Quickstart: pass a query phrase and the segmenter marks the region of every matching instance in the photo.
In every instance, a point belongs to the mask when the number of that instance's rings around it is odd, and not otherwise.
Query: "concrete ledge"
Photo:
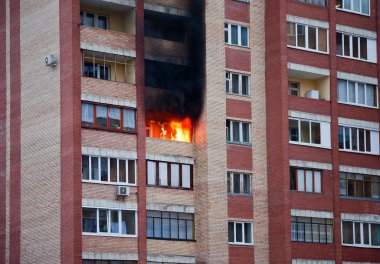
[[[326,170],[332,170],[332,164],[328,163],[322,163],[309,161],[297,160],[289,160],[289,165],[292,166],[304,168],[308,168]]]
[[[160,161],[177,163],[186,164],[194,164],[194,158],[187,157],[181,156],[169,155],[163,154],[159,154],[147,153],[146,155],[146,159],[149,160]]]
[[[304,72],[311,73],[327,77],[330,76],[330,70],[328,69],[316,67],[300,64],[299,64],[288,62],[288,69],[291,70],[299,71]]]
[[[291,15],[287,15],[287,22],[291,22],[298,23],[306,25],[314,26],[316,27],[329,29],[329,23],[324,21],[317,20],[301,17]]]
[[[81,96],[81,100],[99,103],[110,104],[110,105],[121,106],[136,108],[136,102],[135,100],[125,99],[118,99],[105,97],[93,95],[91,94],[82,93]]]
[[[184,213],[195,213],[195,208],[194,206],[184,205],[167,204],[155,203],[147,203],[146,209],[148,210],[161,211],[173,212]]]
[[[160,254],[151,254],[147,256],[147,261],[158,262],[170,263],[189,264],[195,264],[196,262],[195,257],[183,256],[168,255]]]
[[[376,176],[380,176],[380,170],[373,169],[360,167],[356,167],[343,165],[340,165],[339,170],[339,171],[344,172],[353,173],[357,173],[369,175]]]
[[[360,82],[368,84],[378,85],[378,79],[376,78],[360,75],[350,73],[342,72],[337,72],[337,78],[351,81]]]
[[[307,217],[320,218],[326,218],[333,219],[333,212],[318,211],[306,210],[295,209],[291,209],[291,216]]]
[[[296,118],[305,119],[313,121],[327,122],[330,123],[331,121],[331,117],[317,114],[310,113],[297,111],[291,110],[288,111],[288,116],[291,117]]]
[[[110,149],[92,147],[88,147],[82,146],[82,154],[85,155],[90,155],[106,157],[117,158],[133,159],[137,159],[137,152],[131,151],[116,150]]]
[[[113,54],[129,57],[136,57],[136,51],[132,50],[127,50],[119,48],[110,47],[97,44],[87,43],[81,42],[80,47],[81,49],[88,50]]]
[[[380,223],[380,215],[366,214],[357,214],[345,213],[341,213],[341,220],[347,220],[364,222],[379,223]]]
[[[117,209],[134,210],[136,211],[138,207],[136,202],[129,202],[125,201],[123,202],[119,201],[115,201],[99,199],[94,199],[82,198],[82,207],[98,208],[113,209]]]
[[[292,264],[335,264],[335,261],[333,260],[318,260],[302,259],[292,259]]]
[[[176,8],[174,7],[164,6],[156,4],[148,3],[144,3],[144,9],[147,10],[163,13],[180,16],[184,16],[188,17],[191,15],[189,11],[181,9]]]
[[[375,122],[374,122],[359,120],[344,118],[339,117],[338,120],[338,124],[341,125],[353,127],[363,128],[373,130],[379,130],[379,123]]]
[[[370,31],[362,29],[352,27],[338,24],[336,26],[336,31],[339,32],[353,34],[366,37],[369,38],[376,39],[377,37],[377,33],[373,31]]]
[[[124,260],[137,261],[138,259],[138,254],[132,253],[127,253],[129,254],[124,253],[104,252],[82,252],[82,259],[91,260]]]

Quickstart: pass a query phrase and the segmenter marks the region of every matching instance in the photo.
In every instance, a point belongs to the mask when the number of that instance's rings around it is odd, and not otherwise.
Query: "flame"
[[[192,142],[192,124],[191,119],[188,117],[182,120],[174,119],[168,122],[165,122],[152,120],[148,122],[147,131],[147,136],[149,137],[158,138],[166,140],[171,140],[185,142]]]

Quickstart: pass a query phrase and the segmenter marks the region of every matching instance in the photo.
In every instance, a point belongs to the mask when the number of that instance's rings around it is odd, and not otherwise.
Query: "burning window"
[[[155,119],[149,120],[148,118],[146,125],[146,137],[158,138],[166,140],[170,140],[186,142],[192,142],[192,123],[191,119],[187,117],[183,119],[172,119],[168,121],[165,119],[164,121],[159,119],[159,120]]]

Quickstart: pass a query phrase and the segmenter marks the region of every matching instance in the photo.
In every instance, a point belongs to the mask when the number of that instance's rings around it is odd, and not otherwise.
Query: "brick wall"
[[[82,93],[86,93],[88,94],[111,98],[126,99],[136,100],[136,85],[121,82],[117,82],[97,79],[93,78],[81,77],[81,89]]]
[[[130,134],[118,132],[114,132],[104,131],[92,129],[88,129],[82,128],[82,146],[91,147],[106,148],[119,150],[123,150],[136,151],[136,137],[134,134]]]
[[[98,236],[92,236],[86,235],[82,237],[82,244],[83,252],[103,252],[124,253],[137,253],[137,238],[110,237]]]
[[[196,255],[195,246],[195,242],[185,241],[172,241],[164,240],[148,239],[147,242],[147,246],[148,254],[156,254],[158,253],[171,255],[190,256],[194,256]]]

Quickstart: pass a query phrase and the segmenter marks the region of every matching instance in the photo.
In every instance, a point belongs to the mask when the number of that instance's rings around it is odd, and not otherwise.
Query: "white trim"
[[[150,254],[148,255],[147,256],[147,261],[156,262],[172,263],[189,264],[195,264],[196,262],[196,258],[192,256],[185,256],[175,255],[155,254]]]
[[[292,110],[288,110],[288,117],[294,118],[307,119],[305,120],[324,122],[331,123],[331,116],[328,116],[316,114],[304,112],[296,111]]]
[[[336,30],[337,32],[346,33],[353,35],[362,36],[371,39],[377,39],[377,33],[374,31],[365,30],[365,29],[356,28],[344,25],[337,24],[336,26]]]
[[[357,128],[363,128],[369,130],[379,131],[380,127],[379,123],[361,120],[350,119],[346,118],[338,117],[338,125],[347,126]]]
[[[305,217],[318,218],[322,218],[333,219],[333,212],[319,211],[307,210],[295,209],[291,209],[291,216]]]
[[[169,6],[165,6],[156,4],[148,3],[144,3],[144,9],[147,10],[168,14],[179,16],[183,16],[187,17],[191,16],[191,13],[187,10],[177,8]]]
[[[297,16],[289,15],[287,15],[287,22],[291,22],[298,23],[309,26],[319,27],[320,28],[329,29],[329,23],[325,21],[311,19]]]
[[[138,259],[138,254],[136,253],[125,253],[105,252],[82,252],[82,259],[87,260],[128,260],[137,261]]]
[[[345,213],[341,213],[341,220],[343,221],[347,220],[348,221],[353,221],[366,222],[371,223],[380,224],[380,215],[368,214],[357,214]]]
[[[253,246],[254,244],[254,233],[253,235],[254,226],[253,222],[241,221],[229,220],[228,222],[228,226],[230,222],[234,224],[234,241],[236,241],[236,224],[242,224],[242,241],[245,241],[245,225],[243,224],[250,224],[251,226],[251,238],[252,242],[251,243],[239,242],[230,242],[229,240],[228,244],[233,245],[238,245]]]
[[[82,155],[90,155],[97,156],[114,158],[131,159],[137,159],[137,152],[135,151],[130,151],[111,149],[104,148],[90,147],[82,146]]]
[[[150,153],[146,153],[146,158],[147,160],[158,161],[168,162],[185,164],[189,164],[194,165],[195,161],[194,158],[189,157],[172,155],[160,154]]]
[[[81,42],[80,44],[80,48],[84,50],[87,50],[101,52],[118,55],[129,57],[136,57],[136,51],[132,50],[127,50],[119,48],[110,47],[97,44],[93,43],[89,43]]]
[[[103,209],[109,209],[130,210],[134,210],[136,211],[138,207],[137,202],[123,201],[125,202],[117,201],[106,200],[100,199],[96,199],[82,198],[82,207],[96,208]]]
[[[380,170],[368,168],[358,167],[348,166],[344,165],[340,165],[339,167],[339,171],[343,172],[354,173],[364,174],[369,175],[376,176],[380,176]]]
[[[332,170],[332,164],[328,163],[322,163],[309,161],[299,160],[289,160],[289,165],[291,166],[303,168],[319,169],[324,170]]]
[[[378,79],[376,78],[362,75],[352,74],[354,73],[340,72],[338,70],[337,74],[337,78],[346,80],[351,81],[363,83],[375,85],[378,85]]]
[[[103,0],[101,1],[107,2],[114,3],[127,6],[134,7],[136,6],[135,0]]]
[[[375,262],[377,263],[373,262],[355,262],[343,261],[343,264],[380,264],[379,262]]]
[[[98,103],[103,103],[111,105],[119,106],[123,106],[127,107],[136,108],[136,100],[125,99],[121,99],[111,98],[93,95],[91,94],[81,93],[81,99],[82,101],[86,101]]]
[[[195,208],[194,206],[186,205],[172,204],[152,203],[147,203],[146,208],[146,210],[159,211],[172,212],[185,213],[194,214],[195,212]]]
[[[330,76],[330,70],[328,69],[315,67],[301,64],[291,63],[293,62],[288,62],[288,69],[291,70],[299,71],[304,72],[312,73],[325,76],[327,77]]]
[[[333,260],[319,260],[303,259],[292,259],[292,264],[335,264],[335,261]]]

